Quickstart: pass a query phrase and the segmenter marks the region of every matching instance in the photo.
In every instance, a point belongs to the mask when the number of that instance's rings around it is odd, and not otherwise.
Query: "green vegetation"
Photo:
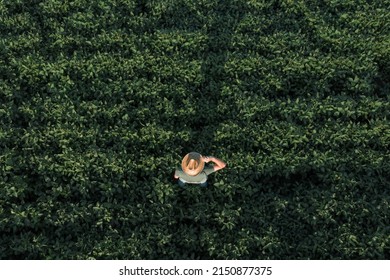
[[[0,259],[374,259],[390,259],[390,121],[390,25],[389,0],[246,0],[121,0],[73,1],[51,0],[0,0]],[[184,155],[192,150],[226,160],[227,167],[209,177],[209,188],[190,186],[184,189],[176,184],[172,174]]]

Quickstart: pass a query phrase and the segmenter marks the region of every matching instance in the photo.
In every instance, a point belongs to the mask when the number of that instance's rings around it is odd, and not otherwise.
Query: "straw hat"
[[[187,174],[191,176],[195,176],[200,173],[203,169],[205,164],[202,158],[201,154],[200,154],[196,152],[190,152],[183,158],[182,163],[182,170]]]

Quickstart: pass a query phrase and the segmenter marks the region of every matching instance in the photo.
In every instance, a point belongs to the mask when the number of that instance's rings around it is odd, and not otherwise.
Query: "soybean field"
[[[131,259],[390,259],[390,0],[382,0],[27,0],[0,0],[0,259]],[[226,162],[226,168],[210,175],[206,189],[197,185],[179,186],[173,176],[183,157],[191,151],[220,158]]]

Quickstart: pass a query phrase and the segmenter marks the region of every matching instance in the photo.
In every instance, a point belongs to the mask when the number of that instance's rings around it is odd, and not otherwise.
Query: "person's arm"
[[[176,179],[180,178],[179,177],[177,174],[177,170],[175,170],[174,177]]]
[[[209,156],[211,157],[203,157],[203,159],[207,164],[210,161],[214,162],[215,164],[213,168],[214,168],[214,171],[217,171],[221,169],[225,168],[226,164],[225,162],[215,157]]]

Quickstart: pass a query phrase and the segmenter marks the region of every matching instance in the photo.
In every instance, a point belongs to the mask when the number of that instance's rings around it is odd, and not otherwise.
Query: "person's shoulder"
[[[175,174],[178,174],[176,175],[181,174],[182,174],[185,172],[179,167],[178,166],[175,170]]]
[[[210,165],[206,165],[204,168],[203,172],[207,174],[205,175],[208,175],[216,171],[214,168],[214,166]]]

